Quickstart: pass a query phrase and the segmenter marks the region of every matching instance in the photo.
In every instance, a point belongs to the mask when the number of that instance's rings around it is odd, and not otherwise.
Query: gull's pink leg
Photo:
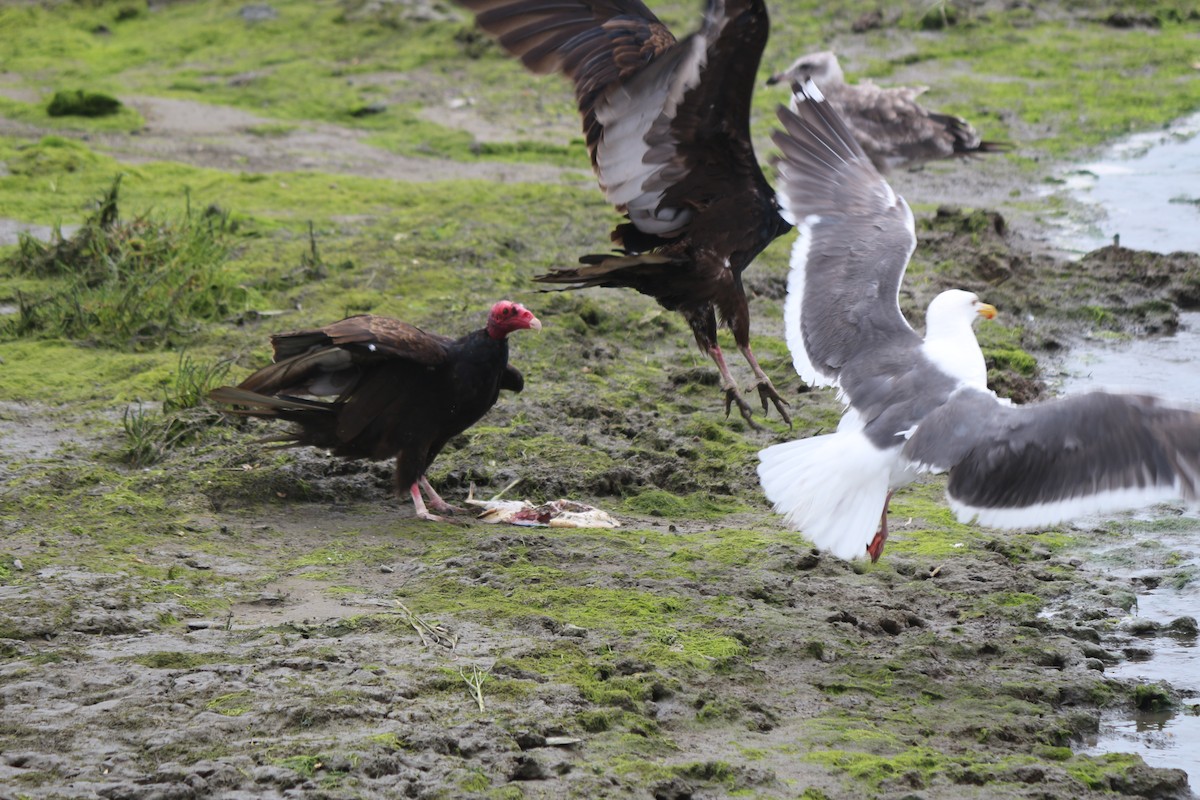
[[[888,536],[887,520],[888,508],[891,498],[895,490],[888,492],[884,505],[879,528],[871,542],[867,545],[866,550],[871,557],[873,563],[877,561],[881,555]]]

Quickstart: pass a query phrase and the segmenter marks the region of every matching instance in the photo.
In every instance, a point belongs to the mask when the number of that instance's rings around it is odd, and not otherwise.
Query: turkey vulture
[[[419,519],[440,520],[427,509],[420,490],[427,492],[433,510],[445,513],[454,511],[429,484],[425,472],[448,440],[473,425],[496,403],[501,388],[520,393],[524,384],[522,374],[508,363],[508,334],[523,329],[541,330],[541,322],[522,305],[503,300],[492,307],[485,327],[455,340],[388,317],[359,314],[321,328],[272,336],[274,363],[254,373],[236,387],[219,387],[208,395],[212,400],[234,406],[229,413],[293,422],[298,427],[291,433],[265,440],[323,448],[342,458],[384,459],[396,456],[396,490],[409,490]],[[304,396],[335,398],[331,401],[308,399]]]
[[[768,86],[779,82],[800,83],[811,78],[827,100],[835,109],[876,168],[881,171],[937,159],[1009,150],[1011,145],[1005,142],[984,141],[972,125],[960,117],[928,111],[915,101],[928,88],[882,88],[869,81],[847,84],[836,55],[828,50],[800,57],[791,66],[767,79]]]
[[[782,153],[776,164],[783,203],[798,225],[784,314],[787,340],[797,372],[812,385],[836,386],[848,406],[836,432],[775,445],[760,452],[759,476],[766,495],[788,522],[819,546],[843,558],[880,557],[887,535],[887,507],[891,492],[926,472],[949,472],[946,494],[959,520],[1007,528],[1053,524],[1088,514],[1129,508],[1178,497],[1194,504],[1200,501],[1200,412],[1150,396],[1099,391],[1017,407],[987,389],[985,363],[971,323],[996,311],[969,291],[951,290],[938,295],[928,307],[924,338],[911,328],[898,307],[900,285],[916,241],[913,216],[906,202],[890,188],[812,81],[794,88],[793,109],[779,109],[784,129],[773,136]]]
[[[558,71],[572,79],[593,168],[607,199],[628,219],[611,233],[618,253],[583,256],[579,267],[555,269],[534,279],[575,289],[596,286],[632,288],[683,314],[701,350],[713,359],[721,375],[727,415],[733,402],[751,425],[751,409],[739,391],[717,342],[718,319],[731,329],[736,343],[758,380],[756,385],[765,413],[770,400],[790,425],[786,404],[758,363],[750,347],[750,316],[740,274],[769,243],[790,229],[756,159],[749,133],[751,93],[770,25],[764,0],[708,0],[701,28],[679,42],[640,0],[457,0],[476,14],[477,23],[536,74]]]

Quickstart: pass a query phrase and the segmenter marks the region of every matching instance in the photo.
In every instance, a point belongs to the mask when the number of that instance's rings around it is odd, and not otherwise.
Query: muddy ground
[[[608,296],[600,311],[575,297],[553,298],[536,310],[549,327],[579,331],[555,357],[526,340],[514,341],[514,360],[538,357],[529,390],[496,406],[481,432],[456,439],[431,476],[458,503],[473,482],[487,495],[520,478],[510,495],[579,498],[614,512],[624,527],[603,531],[419,523],[393,493],[387,464],[339,464],[316,452],[265,454],[251,442],[262,431],[226,426],[212,439],[142,470],[112,466],[122,438],[120,408],[41,404],[35,395],[0,404],[0,527],[0,798],[560,798],[1070,798],[1192,796],[1182,771],[1147,767],[1137,756],[1086,757],[1072,750],[1107,709],[1154,702],[1196,704],[1168,688],[1106,680],[1105,666],[1145,652],[1147,635],[1195,636],[1194,622],[1155,632],[1127,624],[1137,588],[1089,566],[1085,545],[1129,536],[1131,520],[1016,533],[960,527],[946,514],[937,480],[915,485],[893,503],[894,539],[880,564],[847,563],[815,552],[769,513],[753,474],[755,450],[792,434],[779,427],[759,432],[722,416],[712,373],[679,328],[662,327],[651,303]],[[1052,357],[1082,334],[1153,335],[1173,331],[1181,308],[1200,307],[1200,262],[1195,255],[1160,256],[1107,247],[1074,262],[1057,252],[1031,201],[1052,168],[1033,174],[1000,157],[892,175],[893,185],[913,203],[945,207],[919,214],[920,269],[901,299],[916,320],[931,295],[951,284],[978,291],[1021,325],[1015,334],[991,331],[993,384],[1004,394],[1028,401],[1046,393],[1045,378],[1023,356]],[[141,132],[88,134],[89,145],[131,164],[164,160],[249,173],[298,169],[420,182],[462,177],[589,185],[585,169],[399,157],[363,142],[357,132],[323,123],[265,138],[245,131],[265,121],[245,110],[131,95],[147,123]],[[586,378],[625,358],[659,365],[651,386],[673,401],[613,407]],[[750,270],[757,336],[779,339],[784,272]],[[807,420],[837,421],[833,397],[803,391],[794,376],[779,383]],[[495,120],[472,117],[447,86],[437,121],[495,134]],[[651,344],[636,350],[604,333],[630,320]],[[37,138],[36,126],[0,119],[4,135]],[[604,310],[627,302],[634,310],[606,322]],[[254,359],[240,351],[238,377]]]

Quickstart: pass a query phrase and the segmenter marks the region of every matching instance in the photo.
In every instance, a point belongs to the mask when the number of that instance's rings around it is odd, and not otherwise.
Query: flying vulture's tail
[[[580,267],[555,268],[552,272],[536,276],[533,280],[544,283],[571,284],[565,288],[577,289],[597,286],[634,288],[639,290],[646,280],[674,270],[678,262],[670,258],[652,253],[624,254],[623,253],[586,255],[580,258]]]
[[[863,557],[879,526],[889,488],[890,458],[858,431],[841,431],[771,446],[759,452],[758,474],[765,494],[789,526],[799,531],[816,546],[844,559]]]

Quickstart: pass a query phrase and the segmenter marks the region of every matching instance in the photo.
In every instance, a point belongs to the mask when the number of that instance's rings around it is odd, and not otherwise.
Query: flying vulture
[[[848,407],[835,433],[775,445],[760,451],[758,472],[764,491],[778,513],[820,547],[844,558],[881,555],[887,535],[886,512],[891,493],[923,472],[949,472],[947,497],[958,518],[1001,528],[1045,526],[1090,513],[1111,511],[1178,497],[1195,504],[1200,494],[1200,412],[1151,396],[1098,391],[1015,407],[987,390],[985,364],[971,324],[996,312],[968,291],[952,290],[938,295],[929,305],[923,339],[911,328],[899,310],[898,290],[916,241],[912,214],[904,200],[895,194],[812,81],[794,87],[793,108],[778,111],[785,130],[773,136],[782,153],[775,162],[784,210],[800,230],[791,259],[785,318],[787,342],[798,374],[812,385],[835,386]]]
[[[686,317],[701,350],[712,358],[720,373],[727,415],[733,403],[753,426],[750,406],[741,395],[717,343],[718,320],[728,326],[754,374],[764,413],[771,401],[785,421],[791,422],[785,403],[757,361],[750,347],[750,315],[740,274],[773,239],[790,230],[757,161],[749,134],[750,100],[769,25],[764,0],[708,0],[700,29],[679,41],[640,0],[459,0],[503,47],[536,73],[560,72],[573,81],[592,166],[606,198],[628,219],[611,233],[617,253],[581,257],[581,266],[556,269],[535,279],[573,289],[596,286],[633,288]]]
[[[272,336],[274,363],[254,373],[236,387],[221,387],[210,392],[211,400],[233,406],[229,413],[295,423],[295,431],[266,440],[328,449],[341,458],[396,459],[396,485],[399,493],[409,490],[419,519],[440,520],[427,509],[420,490],[427,492],[432,509],[445,514],[456,510],[441,498],[429,483],[425,472],[448,440],[475,424],[497,401],[501,388],[520,393],[524,385],[522,374],[508,363],[508,335],[516,330],[541,328],[541,322],[522,305],[503,300],[492,307],[485,327],[455,340],[388,317],[359,314],[321,328]]]
[[[1010,150],[1011,145],[1005,142],[983,141],[972,125],[958,116],[926,111],[915,99],[929,87],[910,87],[882,88],[869,81],[847,84],[835,53],[825,51],[802,56],[784,71],[775,74],[767,80],[768,86],[782,81],[789,85],[812,79],[827,100],[836,110],[877,169],[883,172],[902,166],[914,166],[930,160]]]

